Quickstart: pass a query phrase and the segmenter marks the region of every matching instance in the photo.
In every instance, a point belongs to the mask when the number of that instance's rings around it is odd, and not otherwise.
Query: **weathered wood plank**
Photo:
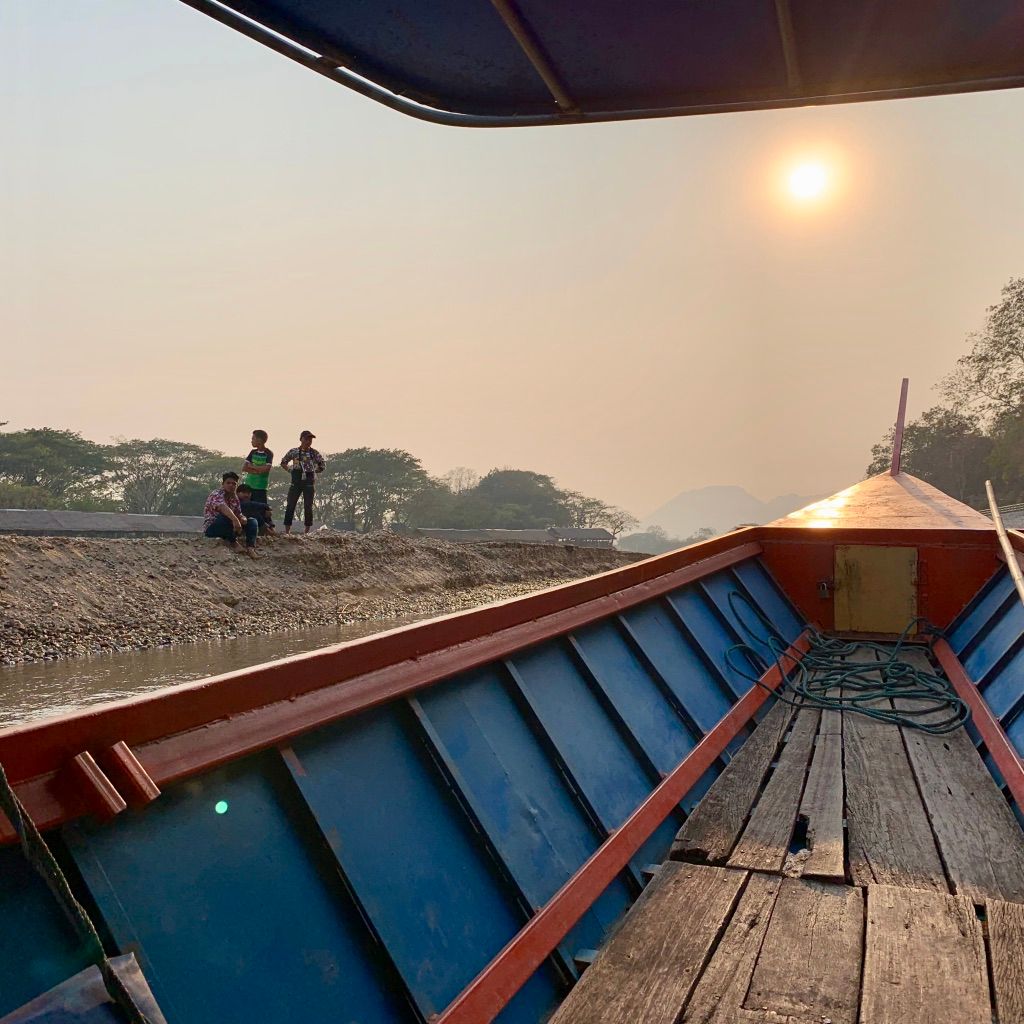
[[[862,889],[800,879],[784,879],[753,974],[745,1004],[745,1008],[816,1019],[830,1018],[836,1024],[855,1024],[858,1010],[864,924],[864,909]]]
[[[989,939],[997,1015],[1000,1024],[1024,1024],[1024,906],[997,900],[990,900],[987,905]]]
[[[954,1021],[958,1024],[992,1024],[985,953],[981,927],[971,903],[966,897],[887,886],[868,886],[866,941],[860,1024],[932,1024],[936,1021]]]
[[[905,726],[902,730],[909,759],[914,771],[949,878],[955,891],[980,902],[988,898],[1024,902],[1024,833],[964,729],[943,735],[931,735]],[[927,671],[934,671],[923,652],[913,651],[906,654],[906,660]],[[922,723],[947,717],[941,712],[919,718]],[[912,708],[914,701],[896,700],[897,708]]]
[[[696,983],[719,934],[723,931],[745,881],[746,873],[711,866],[666,862],[552,1018],[552,1024],[589,1024],[593,1022],[631,1024],[641,1020],[648,1024],[673,1024]]]
[[[850,871],[855,884],[883,883],[948,892],[945,876],[925,809],[911,771],[900,729],[893,724],[878,721],[850,711],[843,712],[846,800]]]
[[[802,859],[801,873],[806,876],[842,881],[845,876],[844,862],[842,736],[834,733],[823,734],[819,733],[798,816],[806,820],[808,855]]]
[[[683,1018],[684,1024],[711,1024],[739,1017],[754,968],[782,881],[779,876],[752,874],[724,935],[693,993]]]
[[[791,735],[780,756],[778,765],[769,780],[728,862],[731,867],[773,871],[780,870],[788,853],[806,776],[808,764],[821,714],[816,710],[802,710],[796,715]]]
[[[778,700],[731,761],[726,771],[718,777],[678,833],[670,854],[671,859],[724,864],[742,830],[784,733],[792,716],[792,708]]]

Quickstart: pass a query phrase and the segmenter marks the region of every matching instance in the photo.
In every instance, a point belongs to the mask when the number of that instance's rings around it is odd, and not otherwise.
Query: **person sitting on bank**
[[[259,524],[255,518],[246,517],[242,511],[236,489],[239,478],[237,473],[229,471],[222,475],[222,487],[209,493],[204,509],[204,533],[206,537],[224,539],[233,550],[238,550],[236,537],[244,533],[246,540],[246,552],[250,558],[255,558],[255,547]]]
[[[256,500],[256,493],[247,483],[240,483],[236,489],[242,513],[248,518],[253,518],[257,521],[259,535],[273,535],[275,529],[269,505],[264,501]]]
[[[268,433],[264,430],[256,429],[252,431],[251,441],[252,448],[243,465],[244,478],[242,482],[252,489],[252,501],[269,505],[267,493],[270,472],[273,465],[274,453],[267,447]]]
[[[290,533],[296,506],[299,496],[303,496],[304,510],[305,533],[309,534],[313,520],[313,504],[316,476],[325,470],[325,460],[319,452],[311,447],[315,434],[305,429],[300,435],[300,445],[289,450],[282,459],[281,466],[287,469],[291,463],[291,484],[288,491],[284,521],[285,534]]]

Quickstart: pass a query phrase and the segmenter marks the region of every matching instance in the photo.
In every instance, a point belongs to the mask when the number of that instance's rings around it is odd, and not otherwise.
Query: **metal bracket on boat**
[[[159,796],[161,792],[126,743],[120,741],[101,753],[98,762],[89,751],[83,751],[70,760],[59,773],[57,784],[72,791],[83,800],[89,811],[101,821],[109,820],[130,806],[143,806]]]
[[[158,797],[161,791],[125,741],[119,741],[100,755],[100,761],[108,776],[115,784],[128,805],[134,807],[144,806]]]
[[[108,820],[127,808],[126,802],[89,752],[85,751],[78,754],[68,762],[58,774],[57,781],[58,787],[69,789],[82,798],[88,810],[100,820]]]

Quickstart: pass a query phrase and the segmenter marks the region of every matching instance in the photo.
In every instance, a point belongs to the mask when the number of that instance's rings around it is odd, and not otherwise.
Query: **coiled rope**
[[[968,719],[971,711],[945,678],[902,659],[911,631],[920,624],[925,634],[942,635],[940,631],[924,618],[913,618],[893,645],[831,638],[809,626],[809,650],[799,659],[787,653],[789,645],[768,618],[744,594],[733,590],[728,596],[729,607],[747,639],[726,650],[726,661],[737,674],[773,692],[778,699],[793,706],[852,712],[884,722],[940,736],[960,728]],[[774,662],[785,682],[773,691],[759,680]],[[852,655],[871,651],[879,660],[852,660]]]

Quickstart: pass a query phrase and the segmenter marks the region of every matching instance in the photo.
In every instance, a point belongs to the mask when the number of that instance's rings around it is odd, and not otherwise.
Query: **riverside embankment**
[[[232,553],[219,543],[200,538],[120,539],[0,537],[0,665],[109,652],[130,651],[220,637],[248,636],[341,623],[422,617],[476,606],[596,573],[636,560],[640,556],[608,550],[499,543],[465,546],[386,533],[363,535],[324,532],[306,537],[282,537],[262,547],[256,562]]]

